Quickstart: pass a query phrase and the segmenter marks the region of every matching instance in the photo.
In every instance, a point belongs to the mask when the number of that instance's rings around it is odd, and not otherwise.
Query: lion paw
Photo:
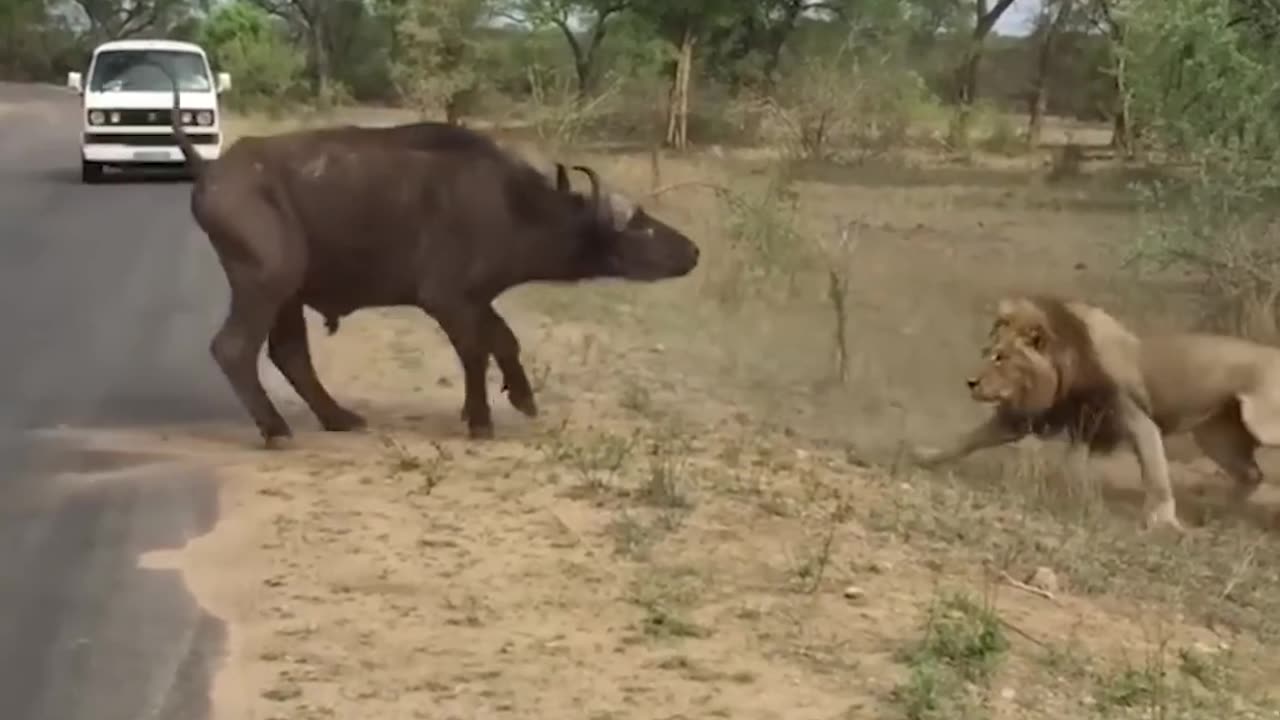
[[[908,449],[907,456],[912,463],[921,467],[928,468],[938,464],[943,454],[942,451],[935,448],[923,446],[916,446]]]
[[[1164,529],[1172,530],[1178,533],[1185,533],[1186,529],[1177,516],[1173,501],[1169,500],[1159,504],[1148,513],[1143,524],[1145,531]]]

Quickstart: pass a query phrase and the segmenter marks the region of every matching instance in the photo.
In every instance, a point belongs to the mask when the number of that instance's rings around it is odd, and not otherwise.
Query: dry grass
[[[1250,519],[1223,515],[1203,463],[1174,462],[1182,507],[1205,527],[1179,542],[1137,532],[1135,464],[1125,457],[1095,466],[1096,486],[1067,488],[1060,479],[1057,447],[1032,445],[987,453],[934,476],[900,467],[900,444],[954,431],[979,415],[960,385],[996,296],[1011,289],[1046,289],[1093,297],[1142,328],[1177,323],[1188,298],[1176,278],[1154,278],[1143,292],[1127,291],[1115,266],[1135,228],[1118,171],[1095,165],[1049,183],[1050,158],[977,158],[962,166],[903,154],[853,168],[807,163],[781,167],[764,153],[744,150],[662,158],[663,183],[680,186],[651,201],[652,210],[698,239],[706,262],[689,278],[651,286],[600,283],[574,288],[525,287],[499,299],[540,385],[541,418],[531,423],[510,411],[494,388],[498,441],[474,444],[462,438],[460,372],[440,332],[414,311],[367,312],[349,319],[335,338],[312,333],[319,370],[335,393],[371,416],[374,431],[349,437],[320,434],[281,381],[272,390],[297,415],[302,448],[286,454],[241,453],[227,472],[221,525],[186,548],[183,563],[198,597],[232,626],[232,650],[218,693],[221,718],[909,718],[1273,718],[1278,592],[1267,488]],[[594,164],[605,178],[639,195],[653,186],[650,156],[580,147],[569,160]],[[219,454],[255,441],[249,423],[168,435],[175,451]],[[1052,571],[1058,586],[1039,593],[1018,585],[1040,567]],[[836,367],[837,316],[847,337],[843,376]]]

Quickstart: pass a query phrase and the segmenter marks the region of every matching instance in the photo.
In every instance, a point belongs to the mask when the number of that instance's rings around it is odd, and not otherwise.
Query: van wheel
[[[92,184],[99,182],[102,176],[102,164],[88,161],[82,161],[82,183]]]

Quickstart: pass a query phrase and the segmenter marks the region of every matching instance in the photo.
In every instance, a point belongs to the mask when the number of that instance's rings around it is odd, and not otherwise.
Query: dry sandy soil
[[[900,718],[1275,717],[1277,575],[1271,488],[1265,488],[1249,519],[1214,511],[1219,479],[1175,443],[1176,479],[1188,523],[1203,525],[1181,541],[1137,532],[1132,459],[1098,463],[1095,488],[1064,488],[1057,478],[1058,448],[1030,443],[929,475],[900,466],[897,444],[957,429],[981,414],[966,402],[960,380],[976,353],[992,299],[1010,288],[1046,288],[1083,294],[1110,305],[1138,327],[1174,321],[1180,289],[1167,284],[1164,305],[1136,302],[1109,271],[1137,227],[1110,174],[1046,185],[1040,158],[922,168],[909,158],[801,172],[769,191],[769,163],[726,150],[663,161],[662,183],[693,183],[662,195],[653,211],[688,229],[704,247],[705,264],[689,278],[641,288],[613,283],[520,289],[500,300],[538,386],[542,416],[530,421],[509,408],[490,377],[498,439],[474,443],[463,437],[460,370],[438,327],[414,310],[367,312],[350,317],[332,338],[310,317],[316,365],[334,394],[371,418],[366,434],[325,435],[265,360],[264,373],[299,435],[293,450],[261,452],[250,422],[117,436],[215,464],[223,479],[220,524],[184,549],[145,562],[181,566],[200,603],[230,626],[230,649],[214,693],[218,719],[329,718],[837,719]],[[640,193],[655,182],[645,156],[579,152],[611,180]],[[830,270],[845,281],[849,355],[844,382],[833,377],[833,309],[826,284]],[[843,244],[832,244],[838,217],[855,223]]]

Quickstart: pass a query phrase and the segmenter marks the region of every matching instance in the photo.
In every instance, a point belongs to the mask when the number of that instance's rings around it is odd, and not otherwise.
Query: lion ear
[[[1047,344],[1047,336],[1043,329],[1039,327],[1033,327],[1026,331],[1026,337],[1029,345],[1036,351],[1044,351]]]

